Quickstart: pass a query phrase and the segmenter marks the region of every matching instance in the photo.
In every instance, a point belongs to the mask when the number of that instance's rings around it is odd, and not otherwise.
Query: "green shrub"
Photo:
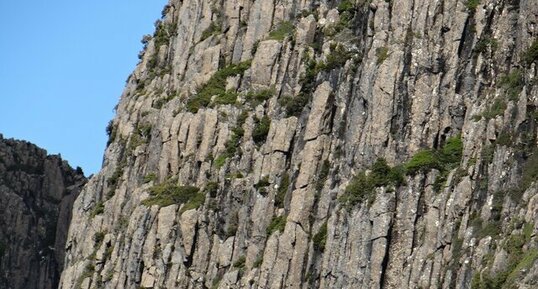
[[[216,168],[219,169],[224,165],[227,159],[227,156],[225,155],[221,155],[215,159],[214,163]]]
[[[275,89],[273,88],[269,88],[271,89],[266,89],[255,91],[250,91],[246,96],[246,101],[247,101],[253,105],[254,107],[264,102],[265,101],[270,99],[275,93]]]
[[[339,199],[339,201],[348,205],[353,206],[366,200],[373,200],[375,186],[373,186],[365,172],[360,172],[358,175],[354,176],[350,183],[347,186],[345,190],[343,195]]]
[[[263,251],[257,258],[253,264],[253,268],[257,268],[261,266],[263,262]]]
[[[330,53],[327,57],[326,62],[325,64],[321,66],[321,70],[329,71],[334,69],[343,67],[346,63],[346,62],[354,56],[353,52],[349,51],[342,45],[333,45],[329,48],[331,48]]]
[[[538,149],[535,149],[531,156],[525,161],[525,162],[522,169],[522,175],[520,185],[520,189],[524,191],[530,187],[532,183],[538,180]]]
[[[284,173],[284,174],[281,179],[278,190],[275,197],[275,206],[279,208],[283,208],[285,203],[285,198],[288,188],[290,184],[290,178],[288,173]]]
[[[289,21],[284,21],[279,24],[274,30],[269,33],[269,35],[268,39],[283,41],[286,37],[291,35],[295,30],[295,26]]]
[[[337,8],[337,9],[339,13],[348,12],[356,10],[356,5],[355,7],[354,1],[348,0],[343,0],[345,1],[341,1]]]
[[[234,263],[233,266],[236,268],[243,269],[245,268],[246,258],[245,256],[243,256],[239,257]]]
[[[467,0],[466,4],[465,4],[467,8],[471,11],[477,10],[476,9],[480,3],[480,0]]]
[[[143,183],[148,183],[156,180],[157,179],[157,175],[154,173],[150,173],[143,177]]]
[[[232,130],[231,139],[227,141],[225,145],[225,149],[224,153],[215,159],[215,165],[218,170],[225,164],[226,159],[234,157],[238,151],[238,149],[240,153],[240,146],[241,140],[244,135],[244,129],[242,128],[248,116],[248,112],[245,111],[238,117],[236,125]]]
[[[250,67],[250,61],[246,61],[238,64],[233,64],[221,69],[214,73],[207,83],[202,86],[194,96],[187,101],[186,106],[189,112],[196,113],[201,107],[206,107],[210,104],[212,96],[216,95],[217,97],[221,95],[225,95],[227,93],[226,88],[226,82],[227,78],[232,76],[241,75]],[[230,96],[225,99],[229,100]]]
[[[214,101],[214,104],[217,105],[232,105],[236,103],[237,101],[238,94],[235,92],[231,91],[227,91],[222,94],[217,95],[217,96]]]
[[[180,213],[182,213],[189,210],[196,209],[203,205],[205,203],[205,199],[206,197],[204,193],[198,192],[188,200],[182,208],[181,207]]]
[[[315,250],[320,252],[324,252],[326,243],[327,235],[327,222],[325,222],[320,228],[318,232],[314,235],[313,240],[313,245]]]
[[[389,51],[388,47],[378,47],[376,50],[376,55],[377,59],[376,63],[379,65],[383,63],[388,57],[389,53]]]
[[[393,185],[398,186],[404,182],[404,172],[402,166],[391,167],[387,164],[385,159],[379,158],[374,163],[371,168],[370,178],[375,186],[382,186]]]
[[[199,207],[201,201],[205,200],[205,196],[199,194],[199,188],[192,186],[181,186],[175,185],[173,180],[168,180],[168,181],[154,186],[149,189],[150,193],[150,197],[142,202],[143,205],[148,206],[156,205],[160,207],[163,207],[175,204],[179,204],[177,205],[188,203],[192,201],[189,205],[191,207],[198,205]]]
[[[481,116],[485,118],[487,120],[491,119],[503,114],[507,107],[507,105],[505,101],[501,99],[495,99],[493,103],[489,106],[488,107],[486,111],[481,114]]]
[[[405,168],[407,173],[412,174],[419,172],[424,172],[428,171],[432,169],[438,169],[440,168],[438,152],[434,150],[423,150],[416,153],[409,162],[406,163]]]
[[[270,129],[271,121],[271,120],[268,116],[264,116],[260,119],[256,118],[254,120],[255,127],[252,133],[252,137],[254,141],[257,145],[261,145],[265,142]]]
[[[434,150],[428,149],[417,152],[405,165],[406,174],[415,174],[419,172],[426,172],[435,169],[439,170],[442,173],[452,169],[460,163],[463,151],[463,143],[460,136],[456,136],[446,140],[446,142],[440,150]]]
[[[328,177],[330,170],[330,163],[328,160],[324,160],[323,162],[316,181],[315,186],[316,191],[321,191]]]
[[[90,214],[90,218],[94,218],[96,216],[104,213],[104,208],[105,210],[104,203],[101,201],[100,201],[96,203]]]
[[[103,232],[96,232],[93,238],[95,246],[93,246],[97,249],[99,248],[104,240],[106,234]]]
[[[270,184],[268,176],[267,176],[263,178],[258,181],[259,182],[255,184],[254,187],[257,189],[263,188],[269,186]]]
[[[463,143],[461,137],[458,136],[447,139],[444,145],[441,150],[441,162],[445,164],[456,164],[460,162],[463,155]]]
[[[523,74],[520,70],[516,69],[512,71],[509,74],[502,77],[501,78],[500,84],[502,85],[506,92],[510,100],[517,100],[517,99],[523,88],[525,83],[523,76]]]
[[[119,180],[123,174],[124,167],[122,166],[124,165],[117,165],[114,172],[113,172],[112,176],[107,179],[107,185],[110,187],[115,189],[117,186],[119,182]]]
[[[523,53],[522,60],[528,64],[529,65],[533,63],[538,61],[538,39],[535,39],[529,48]]]
[[[222,32],[221,27],[218,22],[212,22],[209,27],[205,30],[203,32],[201,38],[202,41],[214,35],[217,35],[221,33]]]
[[[383,158],[379,158],[372,166],[369,174],[363,171],[356,175],[347,186],[343,195],[339,199],[339,201],[349,206],[353,206],[368,200],[369,204],[373,202],[375,198],[375,188],[383,186],[399,186],[403,181],[403,172],[401,167],[391,168]]]
[[[279,104],[283,107],[287,117],[289,117],[294,116],[299,117],[302,112],[304,108],[307,104],[309,100],[309,97],[305,94],[300,93],[300,94],[295,97],[289,96],[285,96],[279,99]]]
[[[164,97],[162,97],[154,101],[152,105],[153,108],[160,109],[167,103],[169,102],[177,96],[174,94]]]
[[[218,183],[216,182],[208,182],[206,186],[204,190],[206,190],[204,191],[210,195],[210,197],[215,197],[217,195],[218,191]]]
[[[498,47],[498,42],[494,38],[488,37],[483,37],[485,38],[479,40],[476,45],[474,50],[479,53],[482,53],[487,52],[488,48],[489,48],[493,51],[495,51]]]
[[[527,251],[523,251],[523,246],[529,242],[530,242],[530,236],[524,230],[523,234],[515,234],[510,236],[503,246],[504,250],[508,253],[508,258],[506,268],[502,271],[493,274],[485,272],[480,276],[473,279],[472,288],[486,289],[493,288],[515,288],[516,279],[520,278],[522,272],[525,272],[532,267],[538,258],[538,249],[531,249]]]
[[[106,128],[106,132],[108,136],[107,147],[115,140],[117,133],[117,127],[114,123],[113,120],[110,120]]]
[[[286,223],[286,216],[282,216],[278,217],[274,216],[276,217],[273,217],[269,225],[266,230],[268,236],[272,235],[275,231],[284,232],[285,227]]]
[[[155,41],[155,46],[157,51],[159,47],[163,45],[168,45],[171,38],[172,37],[177,35],[177,24],[175,23],[165,23],[161,21],[157,21],[156,25],[156,29],[153,37]]]

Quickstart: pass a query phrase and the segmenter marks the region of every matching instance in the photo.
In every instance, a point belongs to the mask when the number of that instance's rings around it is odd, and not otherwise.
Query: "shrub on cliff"
[[[141,203],[147,206],[158,205],[159,207],[163,207],[175,204],[185,204],[185,208],[181,209],[183,210],[198,208],[205,200],[205,195],[199,191],[199,188],[192,186],[179,186],[172,183],[174,182],[170,180],[168,181],[154,186],[149,189],[151,196]]]

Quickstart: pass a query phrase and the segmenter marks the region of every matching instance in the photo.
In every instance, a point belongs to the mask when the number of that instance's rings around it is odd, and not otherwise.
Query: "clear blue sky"
[[[73,167],[80,166],[88,176],[100,169],[107,138],[105,130],[108,121],[114,117],[113,109],[119,99],[127,78],[138,61],[137,56],[142,47],[140,41],[143,35],[153,33],[153,24],[160,16],[166,0],[102,0],[84,1],[50,0],[0,0],[0,98],[1,102],[0,123],[0,132],[4,137],[28,140],[47,150],[49,154],[61,154]]]

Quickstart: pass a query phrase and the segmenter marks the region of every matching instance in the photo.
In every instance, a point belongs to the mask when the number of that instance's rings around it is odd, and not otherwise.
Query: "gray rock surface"
[[[538,7],[534,0],[505,1],[501,0],[464,1],[460,0],[244,1],[171,0],[153,38],[147,44],[140,63],[129,79],[113,121],[103,169],[89,181],[74,204],[60,288],[485,288],[486,284],[517,288],[536,288],[538,278],[537,214],[537,112],[538,98],[536,62],[523,61],[538,35]],[[382,158],[403,177],[396,182],[388,171],[377,172]],[[181,194],[186,185],[201,189],[195,197]],[[88,236],[105,236],[101,243]],[[353,186],[362,175],[363,182]]]
[[[66,239],[71,216],[72,204],[79,193],[86,180],[81,170],[73,170],[60,156],[52,155],[47,155],[46,151],[27,142],[5,139],[0,134],[0,289],[54,289],[58,287],[59,280],[63,265]]]

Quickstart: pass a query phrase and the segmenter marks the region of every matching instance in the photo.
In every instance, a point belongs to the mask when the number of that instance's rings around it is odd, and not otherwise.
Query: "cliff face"
[[[63,265],[66,238],[71,215],[72,205],[85,182],[82,172],[73,170],[69,165],[58,156],[48,156],[46,151],[26,142],[4,139],[0,134],[0,289],[44,289],[57,288]]]
[[[501,288],[536,288],[538,281],[538,249],[535,222],[538,216],[538,196],[534,181],[538,175],[536,62],[538,58],[538,6],[534,0],[500,0],[246,1],[172,0],[166,7],[153,35],[144,37],[145,48],[117,108],[117,115],[108,128],[110,139],[102,171],[89,181],[74,205],[61,288]]]

